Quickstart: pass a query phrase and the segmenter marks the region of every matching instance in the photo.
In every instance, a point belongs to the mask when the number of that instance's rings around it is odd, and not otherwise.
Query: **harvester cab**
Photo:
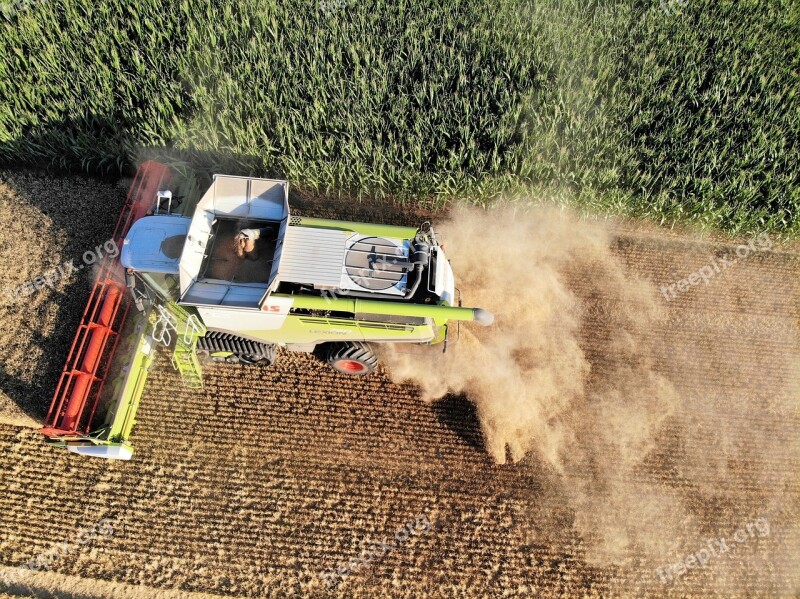
[[[202,388],[202,361],[216,361],[268,365],[275,360],[277,346],[290,351],[313,352],[343,374],[365,375],[377,366],[374,343],[446,344],[450,322],[475,321],[484,326],[493,323],[490,312],[458,305],[452,269],[429,222],[417,228],[309,218],[290,214],[286,181],[217,175],[198,201],[174,200],[174,177],[165,166],[150,162],[139,169],[115,235],[123,247],[119,258],[104,264],[69,356],[42,432],[51,442],[81,454],[122,459],[132,456],[129,438],[149,370],[158,346],[166,347],[187,388]],[[115,361],[119,345],[127,349]]]

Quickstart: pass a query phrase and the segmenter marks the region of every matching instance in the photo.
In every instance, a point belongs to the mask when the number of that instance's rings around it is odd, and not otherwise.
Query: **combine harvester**
[[[112,239],[123,249],[117,258],[107,257],[100,270],[41,432],[49,442],[78,454],[128,460],[134,451],[129,441],[139,403],[158,345],[166,348],[186,387],[202,388],[201,356],[211,360],[266,365],[273,363],[277,345],[292,351],[314,352],[342,374],[363,375],[372,372],[378,362],[371,343],[445,344],[452,334],[450,321],[475,321],[488,327],[494,319],[491,312],[458,306],[452,269],[428,222],[417,228],[369,224],[290,216],[287,181],[217,175],[209,188],[195,204],[172,194],[179,185],[167,166],[149,161],[139,168]]]

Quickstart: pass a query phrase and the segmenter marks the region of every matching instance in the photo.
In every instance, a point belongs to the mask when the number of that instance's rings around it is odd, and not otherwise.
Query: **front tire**
[[[378,358],[367,343],[357,342],[333,343],[327,352],[326,360],[330,366],[340,373],[349,375],[362,376],[372,373],[377,365]]]

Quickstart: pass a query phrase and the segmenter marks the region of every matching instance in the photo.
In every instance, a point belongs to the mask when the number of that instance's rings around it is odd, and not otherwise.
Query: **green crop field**
[[[233,169],[279,176],[304,189],[440,205],[458,197],[485,204],[505,195],[557,201],[590,210],[651,217],[663,223],[692,221],[738,234],[765,230],[794,236],[800,231],[800,43],[800,4],[794,0],[653,0],[647,1],[513,0],[136,0],[7,0],[0,4],[0,161],[13,165],[46,163],[53,168],[99,172],[124,172],[148,147]]]

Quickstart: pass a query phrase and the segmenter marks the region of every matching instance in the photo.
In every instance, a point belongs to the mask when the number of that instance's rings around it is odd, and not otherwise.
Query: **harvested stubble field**
[[[729,243],[622,224],[614,229],[607,258],[626,279],[649,279],[655,316],[640,320],[635,310],[621,310],[629,296],[587,271],[592,259],[558,274],[581,308],[578,323],[555,323],[576,342],[588,365],[586,396],[599,401],[566,405],[557,415],[574,456],[556,462],[539,452],[547,446],[535,442],[522,460],[497,466],[484,448],[480,417],[488,408],[473,397],[451,395],[440,402],[426,402],[419,387],[392,381],[386,369],[363,379],[345,378],[305,355],[282,354],[277,366],[266,370],[229,365],[209,367],[203,391],[186,391],[163,357],[143,399],[133,439],[137,451],[132,463],[89,460],[48,448],[24,419],[41,417],[88,292],[88,270],[2,309],[3,410],[0,422],[0,566],[18,566],[106,518],[114,532],[68,550],[46,571],[27,574],[4,592],[45,597],[336,596],[346,597],[497,596],[795,596],[800,590],[800,494],[798,394],[800,387],[800,259],[791,247],[754,254],[667,302],[656,286],[676,282],[736,247]],[[112,223],[86,215],[117,213],[125,187],[80,178],[56,179],[23,172],[8,172],[0,189],[4,218],[0,244],[4,285],[13,286],[104,241]],[[321,575],[424,515],[432,529],[415,535],[328,592]],[[731,550],[664,583],[657,572],[725,537]],[[360,205],[327,205],[327,211],[358,218]],[[496,333],[503,333],[503,297],[498,297]],[[388,207],[382,220],[410,219]],[[736,543],[733,534],[750,525],[751,535]],[[304,209],[321,211],[322,205],[296,198]],[[628,388],[632,373],[650,382]],[[571,367],[562,355],[549,370]]]

